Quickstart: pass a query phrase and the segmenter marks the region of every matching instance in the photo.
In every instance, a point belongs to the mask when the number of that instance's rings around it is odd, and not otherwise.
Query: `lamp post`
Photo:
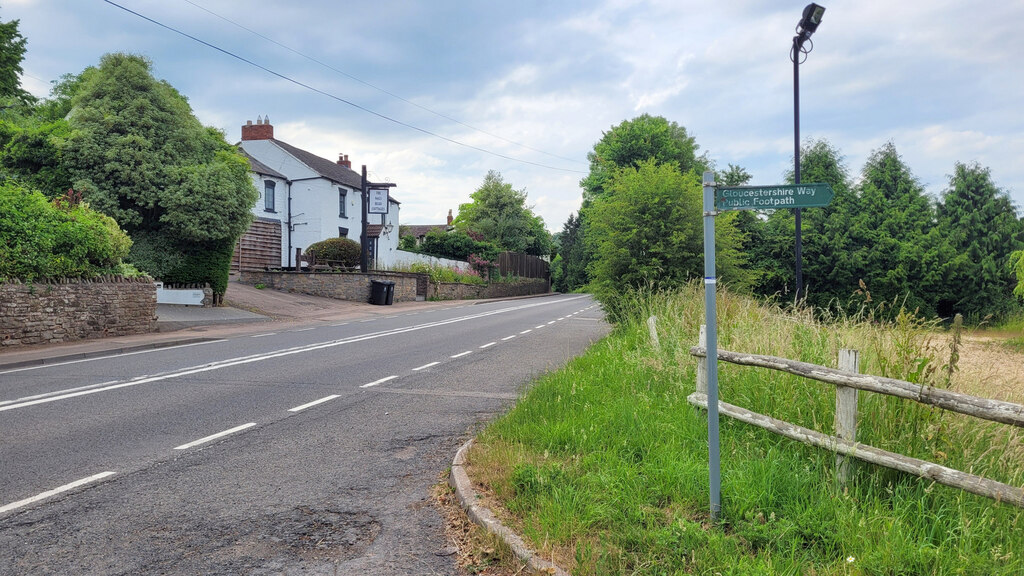
[[[813,48],[813,41],[809,47],[804,47],[820,24],[825,8],[815,3],[811,3],[804,8],[801,20],[797,26],[790,55],[793,66],[794,92],[794,184],[801,184],[800,153],[800,122],[799,99],[799,66],[801,62],[801,55],[807,55]],[[796,208],[795,213],[795,253],[796,299],[799,300],[803,294],[802,259],[801,208]]]

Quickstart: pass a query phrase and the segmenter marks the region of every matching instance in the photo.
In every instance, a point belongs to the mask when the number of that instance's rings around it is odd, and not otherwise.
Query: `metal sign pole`
[[[704,273],[706,321],[706,335],[708,430],[710,507],[711,521],[717,521],[721,510],[721,498],[718,385],[716,289],[717,285],[715,251],[715,217],[717,213],[715,205],[715,188],[714,173],[709,171],[703,173],[704,257],[705,266]]]

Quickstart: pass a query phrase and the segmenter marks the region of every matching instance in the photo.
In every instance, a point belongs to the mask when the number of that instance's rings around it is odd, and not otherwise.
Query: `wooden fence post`
[[[835,435],[840,438],[852,442],[856,442],[856,431],[858,390],[847,386],[836,385]],[[838,369],[849,372],[859,373],[859,354],[858,350],[840,349],[838,359]],[[844,484],[851,478],[851,460],[842,454],[836,454],[836,476],[839,483]]]
[[[707,395],[707,353],[706,355],[698,357],[696,373],[696,392],[699,394]],[[698,346],[705,349],[707,345],[706,332],[706,324],[700,326]]]
[[[650,339],[655,350],[660,350],[660,341],[657,332],[656,324],[657,320],[656,316],[650,316],[647,321]]]

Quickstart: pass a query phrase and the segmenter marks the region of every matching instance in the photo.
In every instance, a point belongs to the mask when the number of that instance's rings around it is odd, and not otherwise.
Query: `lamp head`
[[[806,6],[803,11],[802,17],[798,25],[802,36],[809,37],[817,30],[826,8],[815,3],[811,3]]]

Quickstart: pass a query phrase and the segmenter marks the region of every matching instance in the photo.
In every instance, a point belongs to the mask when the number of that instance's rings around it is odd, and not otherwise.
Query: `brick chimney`
[[[339,158],[337,164],[351,169],[351,162],[349,159],[348,155],[339,154]]]
[[[269,118],[258,117],[255,124],[250,120],[243,125],[241,131],[241,137],[242,141],[257,140],[269,140],[274,138],[273,127],[269,122]]]

